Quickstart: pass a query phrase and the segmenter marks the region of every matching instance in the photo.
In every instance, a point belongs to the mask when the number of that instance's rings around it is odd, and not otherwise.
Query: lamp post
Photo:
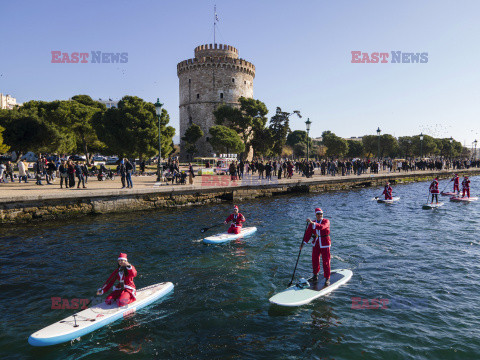
[[[157,102],[155,104],[156,114],[158,118],[158,122],[159,140],[159,154],[157,166],[157,182],[160,182],[162,178],[162,169],[163,171],[161,164],[161,126],[160,122],[161,114],[161,108],[163,104],[159,102],[159,98],[157,98]]]
[[[474,158],[475,163],[476,161],[476,152],[477,140],[475,139],[473,143],[474,143],[475,147]]]
[[[380,147],[380,135],[381,131],[379,127],[378,127],[376,131],[377,133],[377,159],[379,159]]]
[[[305,121],[307,133],[307,164],[309,160],[309,134],[311,122],[308,117],[306,123]]]
[[[420,137],[421,145],[421,159],[423,159],[423,137],[424,139],[423,133],[421,133],[419,139]]]
[[[412,141],[411,139],[408,139],[408,144],[406,158],[408,157],[409,152]]]

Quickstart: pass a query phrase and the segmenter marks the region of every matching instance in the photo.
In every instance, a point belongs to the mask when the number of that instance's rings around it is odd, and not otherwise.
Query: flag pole
[[[214,7],[214,25],[213,23],[214,27],[214,46],[216,42],[215,32],[216,28],[215,30],[216,20],[216,4]]]

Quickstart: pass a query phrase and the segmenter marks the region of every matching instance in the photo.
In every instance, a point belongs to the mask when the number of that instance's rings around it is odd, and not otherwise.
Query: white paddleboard
[[[34,346],[48,346],[63,343],[80,337],[111,323],[120,318],[125,317],[148,305],[169,293],[173,290],[174,286],[171,282],[166,282],[153,285],[137,290],[136,297],[136,301],[120,308],[115,301],[112,305],[108,305],[103,302],[75,314],[75,320],[73,315],[33,333],[27,341]]]
[[[380,203],[392,203],[396,201],[400,200],[400,197],[394,197],[391,199],[387,199],[389,200],[383,199],[378,199],[377,202]]]
[[[463,197],[457,196],[459,197],[454,197],[450,198],[450,201],[457,202],[470,202],[477,201],[478,199],[478,197]]]
[[[423,209],[432,209],[440,207],[444,205],[443,201],[438,203],[427,203],[422,205]]]
[[[444,196],[457,196],[458,193],[454,192],[441,192],[441,195]]]
[[[297,284],[275,295],[269,299],[270,302],[277,305],[293,307],[307,304],[319,297],[326,295],[339,287],[349,281],[353,274],[352,270],[344,269],[340,269],[336,270],[332,270],[330,277],[330,286],[323,288],[324,281],[321,277],[316,284],[310,284],[310,286],[305,287],[301,284]]]
[[[257,231],[257,227],[244,227],[246,228],[242,228],[239,234],[227,233],[223,233],[214,235],[203,239],[203,242],[209,244],[217,244],[226,242],[250,235]]]

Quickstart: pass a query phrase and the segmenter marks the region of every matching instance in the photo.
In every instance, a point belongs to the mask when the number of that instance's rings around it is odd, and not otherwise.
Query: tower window
[[[222,100],[224,96],[223,93],[220,93],[220,97]]]
[[[209,137],[206,137],[206,141],[208,142],[209,141]]]
[[[245,86],[247,83],[245,80],[244,82]]]
[[[198,100],[200,98],[200,94],[197,93],[197,96],[196,96]]]
[[[233,79],[232,77],[232,83],[236,82],[235,81],[234,77]]]
[[[191,79],[189,79],[188,82],[191,83]]]
[[[190,115],[189,120],[189,124],[191,125],[193,121],[192,117]]]

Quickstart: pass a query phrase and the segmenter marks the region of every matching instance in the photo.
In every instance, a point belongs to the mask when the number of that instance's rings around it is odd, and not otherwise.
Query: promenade
[[[160,185],[156,181],[156,176],[134,176],[132,180],[134,185],[133,189],[121,189],[121,181],[119,176],[112,180],[98,181],[96,177],[90,177],[86,189],[77,187],[66,189],[60,189],[60,179],[56,178],[52,185],[47,185],[45,181],[41,182],[46,185],[40,186],[35,184],[35,180],[30,179],[28,183],[11,182],[0,184],[0,204],[21,201],[34,201],[52,199],[66,199],[100,197],[139,195],[145,194],[195,192],[211,191],[217,189],[239,188],[244,189],[253,188],[301,185],[307,185],[327,183],[358,182],[385,179],[408,178],[413,177],[426,179],[430,177],[433,181],[433,175],[440,175],[447,176],[454,173],[465,174],[480,174],[480,168],[472,168],[462,170],[420,171],[398,172],[381,171],[377,174],[369,174],[341,176],[342,175],[330,176],[314,175],[310,178],[306,178],[297,173],[290,179],[272,177],[273,180],[259,179],[258,174],[245,176],[242,180],[230,181],[230,175],[213,175],[195,176],[193,185],[188,185],[188,177],[186,185],[166,183]]]

